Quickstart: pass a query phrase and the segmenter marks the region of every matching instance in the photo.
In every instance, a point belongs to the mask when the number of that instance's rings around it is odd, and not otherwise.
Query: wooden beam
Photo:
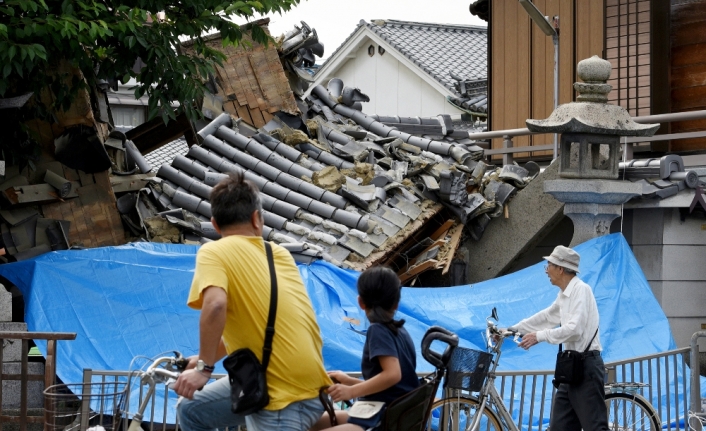
[[[429,269],[435,268],[438,262],[439,261],[434,260],[433,258],[411,268],[404,272],[398,273],[398,276],[403,284],[408,281],[412,278],[425,271]]]
[[[446,232],[453,226],[455,222],[453,219],[449,219],[444,223],[431,235],[430,236],[431,239],[435,241],[438,239],[442,238],[442,234],[443,235],[445,236]]]
[[[444,275],[449,271],[451,262],[452,262],[459,245],[460,240],[463,230],[463,225],[459,225],[454,228],[455,230],[452,234],[449,243],[449,250],[445,258],[446,262],[444,267],[442,271],[442,275]]]

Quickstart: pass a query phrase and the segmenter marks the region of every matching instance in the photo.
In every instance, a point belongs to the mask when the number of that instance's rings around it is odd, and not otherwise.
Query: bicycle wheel
[[[659,417],[652,405],[643,397],[637,394],[619,393],[614,393],[605,395],[605,401],[608,414],[608,421],[609,429],[615,431],[656,431],[661,429],[661,425]]]
[[[479,403],[477,399],[473,398],[459,397],[440,399],[432,405],[431,413],[426,428],[427,431],[465,431],[470,424],[479,407]],[[478,431],[502,431],[500,421],[495,413],[486,407],[483,413]]]

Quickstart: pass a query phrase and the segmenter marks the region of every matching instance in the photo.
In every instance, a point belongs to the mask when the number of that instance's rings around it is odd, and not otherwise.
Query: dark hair
[[[366,308],[366,316],[371,323],[378,323],[385,324],[393,333],[398,334],[398,328],[403,326],[405,320],[395,320],[393,319],[396,308],[399,303],[401,296],[400,280],[393,270],[384,266],[374,266],[364,271],[360,276],[357,283],[358,294]]]
[[[244,179],[244,174],[240,171],[236,171],[228,174],[228,176],[219,182],[212,190],[210,196],[210,200],[212,215],[219,227],[241,224],[249,221],[253,212],[257,211],[262,215],[262,206],[258,188],[251,182]]]

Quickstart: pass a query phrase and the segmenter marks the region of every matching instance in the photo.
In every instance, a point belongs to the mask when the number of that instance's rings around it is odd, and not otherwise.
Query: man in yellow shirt
[[[259,192],[255,185],[244,179],[242,173],[236,173],[221,181],[212,191],[210,198],[214,228],[223,236],[219,240],[203,245],[197,253],[195,272],[187,304],[193,308],[201,310],[199,355],[190,358],[190,369],[182,373],[173,388],[183,398],[177,408],[181,428],[185,431],[207,431],[246,424],[248,431],[270,430],[305,431],[321,417],[323,408],[318,398],[319,388],[332,384],[323,366],[321,336],[312,305],[293,259],[288,251],[272,243],[278,290],[275,330],[270,361],[267,370],[267,383],[270,402],[263,410],[246,417],[231,412],[230,383],[226,377],[206,385],[216,362],[237,349],[248,348],[261,360],[270,299],[270,277],[262,232],[264,222]]]

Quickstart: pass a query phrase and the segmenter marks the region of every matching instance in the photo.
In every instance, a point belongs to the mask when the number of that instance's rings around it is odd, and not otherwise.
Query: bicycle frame
[[[467,431],[478,431],[484,410],[489,402],[494,407],[493,409],[503,423],[503,426],[511,431],[519,431],[510,413],[506,408],[503,400],[497,391],[495,385],[496,370],[501,356],[502,346],[506,337],[519,335],[517,333],[511,332],[501,333],[491,319],[497,321],[497,317],[495,309],[493,309],[493,315],[487,318],[486,342],[493,356],[492,362],[492,366],[488,373],[485,381],[478,395],[479,406],[478,411],[474,416],[470,425]]]
[[[179,372],[168,370],[160,366],[171,366],[175,364],[175,357],[160,357],[153,362],[144,372],[137,372],[140,376],[140,385],[148,385],[148,389],[138,409],[137,413],[135,413],[129,426],[128,431],[140,431],[144,412],[147,406],[151,400],[152,396],[156,389],[156,384],[168,382],[171,379],[177,379]]]

